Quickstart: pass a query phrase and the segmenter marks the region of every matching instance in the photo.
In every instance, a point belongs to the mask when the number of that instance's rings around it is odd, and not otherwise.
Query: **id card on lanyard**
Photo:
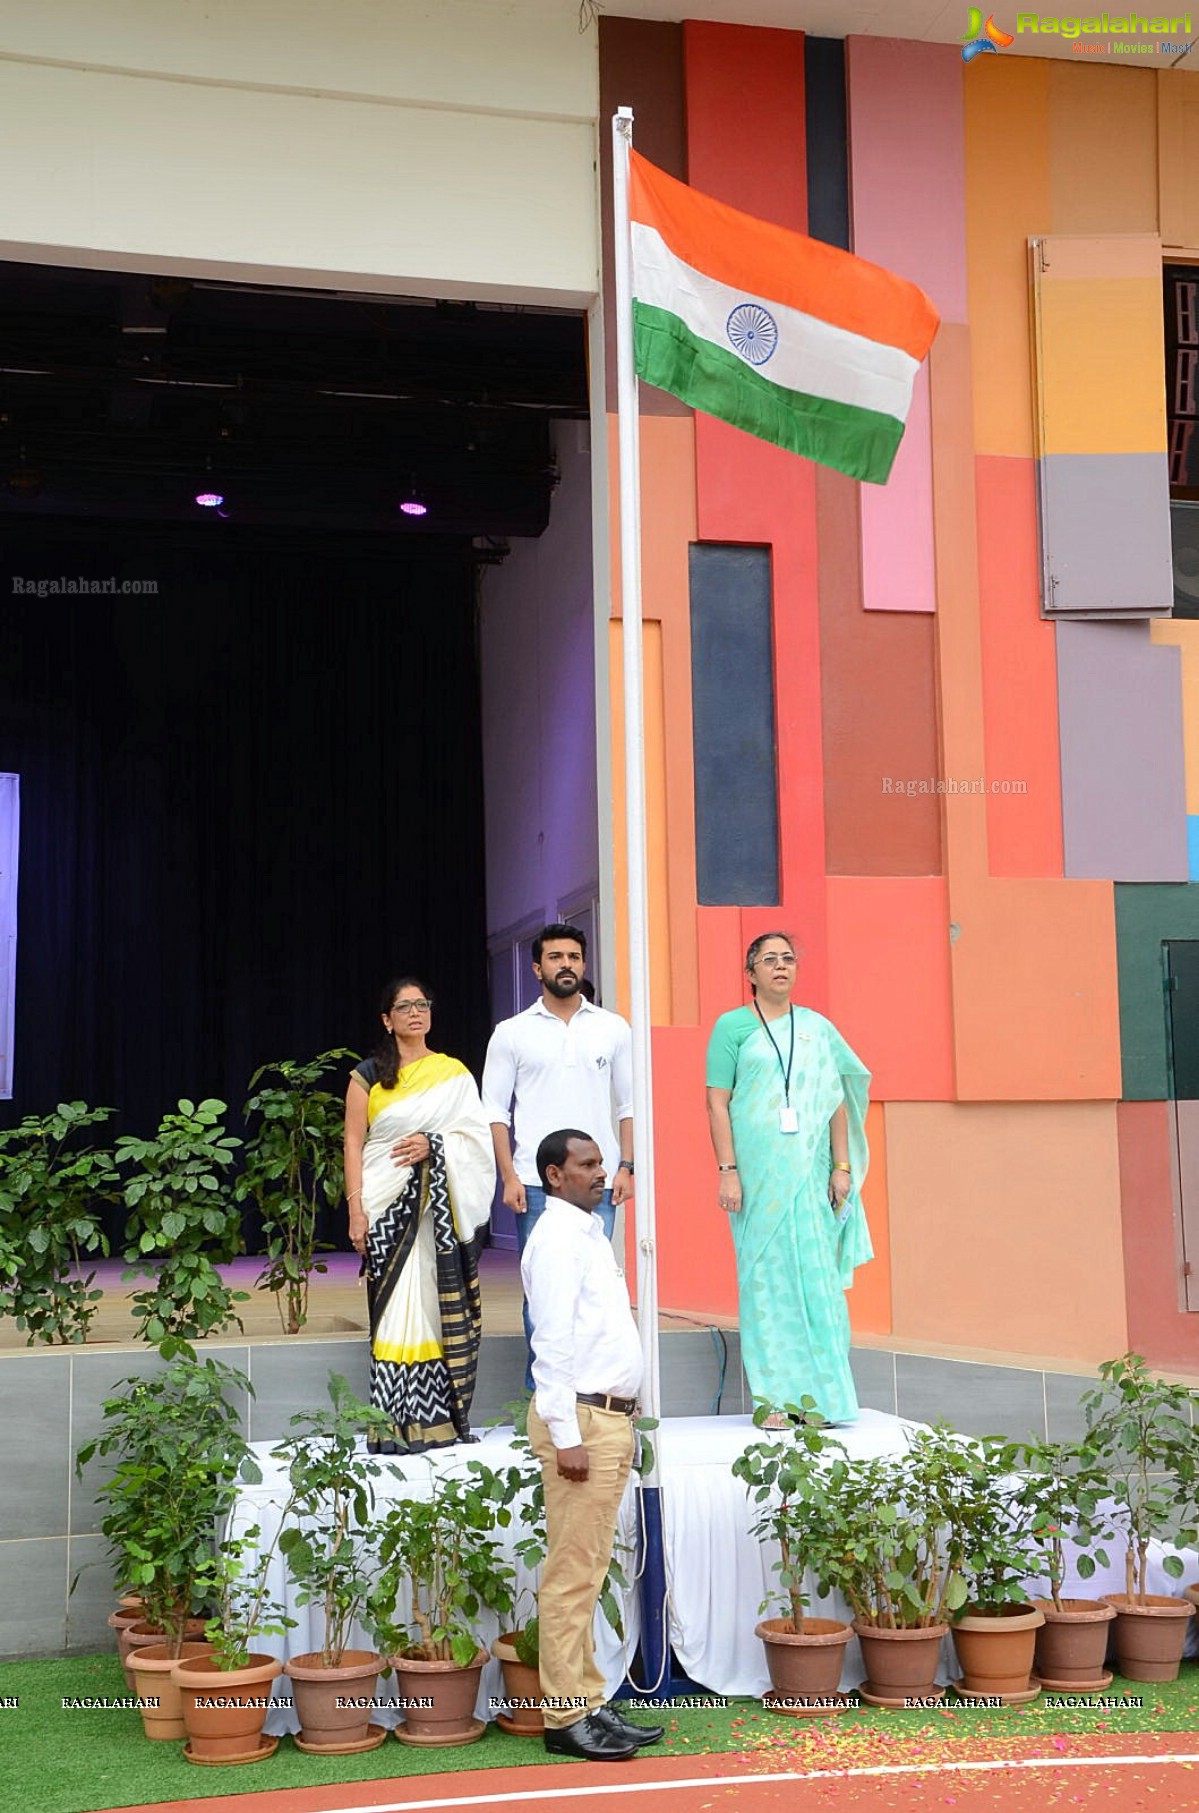
[[[790,1038],[788,1058],[784,1067],[781,1050],[755,999],[754,1008],[776,1054],[784,1082],[784,1104],[779,1111],[779,1130],[781,1134],[796,1135],[799,1129],[797,1108],[790,1104],[789,1094],[795,1047],[795,1031],[794,1008],[787,1009],[790,1028]]]

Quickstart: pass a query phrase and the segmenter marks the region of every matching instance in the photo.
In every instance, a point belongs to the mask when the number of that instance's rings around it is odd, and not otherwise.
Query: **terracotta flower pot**
[[[505,1697],[510,1703],[510,1711],[497,1715],[496,1722],[507,1734],[525,1737],[540,1737],[544,1731],[544,1716],[539,1704],[543,1696],[538,1669],[520,1661],[515,1646],[517,1632],[499,1636],[491,1646],[491,1654],[501,1662]]]
[[[1046,1620],[1043,1611],[1035,1605],[1014,1604],[983,1612],[968,1612],[953,1624],[954,1641],[963,1675],[956,1685],[963,1694],[996,1697],[1007,1704],[1033,1698],[1040,1689],[1032,1674],[1037,1633]]]
[[[210,1653],[211,1645],[206,1641],[184,1641],[179,1657],[172,1658],[165,1644],[148,1645],[131,1650],[129,1666],[133,1676],[135,1690],[144,1703],[141,1712],[146,1738],[157,1741],[178,1741],[187,1737],[181,1695],[172,1673],[175,1660],[187,1660]]]
[[[1043,1687],[1064,1691],[1104,1688],[1111,1683],[1111,1674],[1104,1666],[1109,1634],[1108,1626],[1115,1616],[1114,1608],[1102,1600],[1065,1598],[1059,1612],[1052,1599],[1038,1599],[1034,1602],[1044,1613],[1045,1623],[1036,1633],[1034,1670]]]
[[[835,1710],[834,1706],[818,1703],[831,1701],[838,1692],[846,1645],[853,1636],[852,1627],[844,1622],[818,1618],[805,1618],[803,1634],[795,1632],[791,1619],[767,1619],[755,1625],[755,1634],[763,1641],[773,1691],[765,1703],[780,1711]]]
[[[409,1744],[434,1747],[469,1743],[481,1737],[487,1725],[474,1716],[481,1672],[488,1658],[487,1651],[479,1648],[472,1663],[463,1669],[451,1661],[427,1661],[402,1657],[390,1658],[395,1673],[397,1696],[407,1703],[404,1724],[396,1728],[396,1738]]]
[[[912,1629],[890,1629],[867,1624],[859,1620],[852,1626],[860,1641],[867,1677],[861,1688],[862,1697],[873,1703],[901,1708],[910,1699],[940,1698],[945,1690],[936,1680],[943,1640],[948,1630],[946,1623]]]
[[[1195,1615],[1196,1605],[1187,1599],[1166,1595],[1146,1595],[1145,1602],[1122,1595],[1110,1594],[1103,1597],[1116,1611],[1115,1642],[1118,1672],[1127,1679],[1148,1682],[1172,1681],[1177,1678],[1189,1621]]]
[[[337,1706],[337,1699],[374,1700],[382,1657],[376,1652],[345,1649],[340,1666],[324,1667],[320,1651],[290,1658],[283,1669],[293,1682],[293,1698],[301,1726],[300,1738],[308,1750],[330,1750],[338,1754],[348,1754],[353,1747],[371,1748],[376,1740],[370,1733],[373,1707]]]
[[[259,1755],[265,1747],[262,1732],[272,1686],[282,1666],[273,1656],[252,1653],[245,1668],[221,1671],[211,1655],[174,1663],[173,1678],[180,1692],[191,1757],[214,1762],[243,1762]]]
[[[118,1628],[118,1648],[127,1684],[132,1693],[136,1690],[131,1658],[134,1650],[143,1647],[151,1647],[163,1644],[165,1635],[163,1628],[138,1619],[130,1625]],[[184,1628],[184,1642],[197,1642],[203,1639],[205,1620],[201,1618],[188,1618]]]

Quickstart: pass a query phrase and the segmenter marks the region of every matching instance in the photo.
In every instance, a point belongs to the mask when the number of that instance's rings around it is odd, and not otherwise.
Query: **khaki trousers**
[[[605,1704],[605,1681],[595,1662],[592,1633],[595,1609],[612,1554],[617,1518],[634,1452],[634,1431],[629,1416],[580,1403],[577,1408],[580,1429],[589,1457],[589,1479],[573,1483],[558,1476],[554,1444],[546,1424],[531,1405],[528,1418],[528,1438],[542,1466],[548,1542],[538,1598],[540,1673],[546,1727],[561,1729]]]

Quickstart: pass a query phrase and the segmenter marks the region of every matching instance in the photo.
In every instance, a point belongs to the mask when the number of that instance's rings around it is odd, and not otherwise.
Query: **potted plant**
[[[860,1695],[872,1704],[902,1708],[910,1699],[939,1699],[946,1690],[935,1681],[950,1617],[965,1604],[967,1592],[955,1530],[952,1485],[959,1445],[952,1432],[940,1426],[917,1433],[903,1452],[888,1456],[834,1460],[830,1488],[836,1495],[846,1531],[835,1580],[854,1613],[853,1628],[859,1639],[866,1675]]]
[[[356,1054],[336,1048],[302,1063],[291,1059],[265,1065],[255,1072],[243,1113],[252,1130],[245,1147],[243,1170],[237,1185],[238,1199],[255,1203],[262,1217],[264,1263],[255,1287],[274,1293],[282,1328],[287,1334],[297,1334],[307,1321],[310,1275],[327,1270],[316,1255],[323,1245],[315,1236],[320,1208],[336,1206],[343,1188],[343,1097],[319,1086],[322,1078],[334,1065]]]
[[[282,1667],[274,1656],[253,1645],[268,1637],[282,1636],[295,1624],[269,1591],[270,1572],[276,1557],[276,1542],[263,1546],[260,1526],[254,1525],[237,1534],[227,1533],[217,1551],[204,1584],[218,1609],[203,1630],[210,1646],[208,1653],[184,1658],[172,1665],[172,1678],[179,1692],[188,1741],[183,1752],[189,1761],[204,1764],[242,1764],[265,1759],[277,1749],[278,1738],[264,1736],[262,1730],[270,1704],[272,1686]],[[246,1468],[242,1475],[253,1482],[257,1469]]]
[[[963,1676],[953,1685],[962,1696],[998,1697],[1004,1704],[1019,1704],[1035,1698],[1041,1688],[1032,1671],[1037,1633],[1045,1621],[1043,1611],[1029,1600],[1024,1583],[1031,1565],[1029,1530],[1013,1499],[1012,1484],[1004,1465],[1008,1442],[997,1436],[958,1439],[946,1479],[950,1520],[950,1553],[965,1582],[966,1600],[953,1617],[953,1637]]]
[[[358,1437],[366,1430],[389,1427],[387,1416],[358,1401],[341,1375],[333,1374],[329,1382],[330,1408],[292,1417],[288,1434],[271,1454],[286,1465],[291,1493],[278,1547],[297,1589],[295,1604],[319,1606],[323,1616],[322,1649],[290,1657],[286,1665],[302,1730],[297,1741],[302,1749],[335,1754],[369,1750],[384,1740],[386,1730],[371,1723],[370,1708],[342,1704],[338,1701],[373,1700],[383,1659],[377,1651],[349,1647],[355,1620],[373,1623],[378,1585],[377,1546],[382,1525],[371,1524],[375,1501],[372,1479],[380,1473],[379,1463],[358,1452]]]
[[[169,1703],[170,1664],[195,1649],[204,1632],[200,1613],[215,1552],[218,1524],[231,1510],[240,1469],[251,1462],[230,1394],[252,1389],[242,1374],[211,1358],[199,1362],[185,1343],[170,1340],[161,1346],[165,1366],[153,1376],[125,1378],[103,1408],[104,1431],[78,1451],[76,1470],[79,1476],[94,1456],[117,1457],[115,1469],[96,1495],[106,1508],[101,1523],[119,1579],[136,1591],[140,1601],[118,1631],[130,1689],[161,1704],[144,1712],[147,1735],[159,1739],[183,1736],[180,1707]]]
[[[1103,1595],[1116,1610],[1115,1641],[1119,1673],[1132,1680],[1167,1681],[1177,1678],[1188,1623],[1196,1608],[1185,1598],[1148,1592],[1150,1545],[1155,1542],[1178,1548],[1197,1545],[1196,1486],[1199,1469],[1191,1413],[1196,1394],[1151,1374],[1141,1355],[1130,1353],[1099,1366],[1100,1387],[1083,1395],[1089,1443],[1111,1491],[1111,1517],[1125,1543],[1125,1593]],[[1165,1554],[1160,1565],[1170,1578],[1181,1579],[1185,1567],[1178,1554]]]
[[[100,1206],[115,1196],[117,1176],[111,1152],[94,1148],[86,1139],[87,1131],[110,1117],[111,1108],[89,1108],[79,1101],[59,1104],[50,1115],[24,1117],[17,1127],[0,1133],[0,1314],[11,1315],[28,1334],[28,1343],[83,1344],[103,1293],[94,1287],[94,1272],[84,1273],[85,1263],[94,1256],[107,1256],[110,1247],[100,1217]]]
[[[400,1698],[408,1703],[406,1724],[397,1728],[396,1737],[416,1746],[469,1743],[482,1735],[486,1723],[472,1716],[487,1651],[480,1643],[478,1621],[483,1608],[504,1616],[513,1610],[514,1571],[501,1554],[495,1534],[506,1506],[490,1495],[477,1473],[436,1477],[429,1499],[403,1499],[390,1506],[382,1526],[379,1548],[382,1570],[376,1601],[376,1632],[395,1672]]]
[[[829,1712],[846,1703],[837,1696],[845,1649],[854,1632],[846,1621],[809,1617],[806,1581],[810,1570],[822,1597],[839,1584],[847,1531],[840,1494],[841,1477],[834,1460],[845,1455],[843,1444],[826,1434],[824,1420],[810,1396],[787,1408],[788,1426],[774,1434],[778,1412],[763,1404],[754,1411],[755,1426],[772,1428],[771,1436],[747,1448],[733,1464],[732,1473],[743,1481],[755,1507],[751,1531],[761,1543],[774,1545],[779,1553],[772,1563],[779,1588],[763,1602],[762,1610],[782,1599],[787,1607],[785,1616],[761,1620],[754,1631],[764,1644],[773,1689],[762,1702],[773,1709],[792,1713]]]
[[[117,1141],[117,1163],[128,1168],[122,1196],[129,1211],[126,1225],[125,1280],[138,1280],[153,1265],[153,1286],[133,1293],[133,1313],[145,1339],[157,1344],[169,1335],[190,1338],[219,1333],[233,1321],[241,1326],[233,1305],[248,1299],[248,1293],[231,1290],[216,1267],[235,1258],[243,1249],[239,1212],[226,1177],[240,1142],[223,1131],[224,1103],[210,1098],[197,1105],[184,1098],[175,1112],[166,1114],[152,1140],[124,1137]]]
[[[1110,1623],[1117,1614],[1106,1599],[1064,1596],[1067,1567],[1065,1543],[1070,1538],[1076,1572],[1084,1581],[1093,1578],[1097,1564],[1109,1567],[1108,1551],[1100,1545],[1112,1536],[1103,1507],[1109,1486],[1088,1445],[1076,1442],[1035,1440],[1009,1444],[999,1463],[1003,1470],[1018,1469],[1009,1502],[1029,1536],[1030,1577],[1046,1581],[1050,1596],[1035,1600],[1046,1621],[1037,1633],[1033,1669],[1042,1687],[1057,1691],[1097,1691],[1109,1686],[1112,1676],[1104,1667]]]

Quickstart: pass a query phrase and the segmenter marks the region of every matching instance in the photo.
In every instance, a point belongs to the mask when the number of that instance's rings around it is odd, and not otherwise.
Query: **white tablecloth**
[[[762,1547],[749,1533],[751,1509],[744,1484],[731,1473],[732,1463],[760,1434],[748,1416],[666,1419],[654,1434],[661,1486],[671,1642],[680,1665],[693,1680],[716,1694],[757,1696],[770,1686],[761,1642],[753,1633],[760,1615],[777,1615],[778,1603],[761,1614],[762,1600],[776,1591],[772,1547]],[[471,1457],[497,1468],[514,1461],[510,1429],[487,1430],[477,1444],[396,1460],[406,1476],[402,1482],[383,1475],[375,1484],[380,1507],[399,1496],[423,1494],[434,1475],[461,1470]],[[281,1468],[269,1458],[269,1444],[256,1444],[255,1453],[264,1474],[262,1485],[242,1488],[232,1522],[237,1531],[259,1523],[265,1542],[276,1533],[286,1490]],[[899,1451],[919,1425],[873,1410],[863,1410],[857,1421],[836,1431],[850,1456],[871,1457]],[[282,1559],[275,1558],[270,1589],[298,1624],[285,1638],[263,1640],[261,1647],[282,1658],[320,1648],[322,1619],[314,1608],[298,1608]],[[597,1655],[611,1694],[620,1686],[636,1648],[640,1626],[636,1591],[626,1594],[624,1649],[598,1611],[595,1628]],[[1071,1568],[1065,1587],[1066,1595],[1088,1597],[1124,1590],[1123,1557],[1112,1548],[1113,1565],[1084,1583]],[[639,1566],[638,1508],[632,1481],[621,1509],[620,1540],[628,1546],[624,1572],[633,1581]],[[1153,1544],[1149,1564],[1149,1591],[1169,1594],[1179,1589],[1161,1565],[1167,1550]],[[503,1692],[499,1664],[492,1660],[483,1673],[477,1716],[489,1717],[488,1699]],[[856,1637],[846,1649],[842,1686],[853,1687],[865,1677]],[[813,1615],[849,1619],[849,1608],[838,1597],[811,1601]],[[516,1531],[509,1531],[504,1545],[528,1600],[536,1582],[511,1553]],[[294,1713],[274,1710],[268,1717],[268,1733],[299,1729]],[[943,1647],[941,1680],[957,1672],[949,1638]],[[1199,1578],[1199,1555],[1183,1552],[1186,1582]],[[487,1645],[499,1631],[495,1619],[487,1615],[482,1634]],[[1188,1654],[1199,1654],[1195,1618],[1188,1636]],[[398,1715],[379,1713],[375,1722],[392,1725]],[[276,1682],[276,1697],[288,1695],[288,1682]],[[1029,1582],[1030,1593],[1044,1592],[1044,1583]],[[352,1641],[367,1646],[360,1632]]]

